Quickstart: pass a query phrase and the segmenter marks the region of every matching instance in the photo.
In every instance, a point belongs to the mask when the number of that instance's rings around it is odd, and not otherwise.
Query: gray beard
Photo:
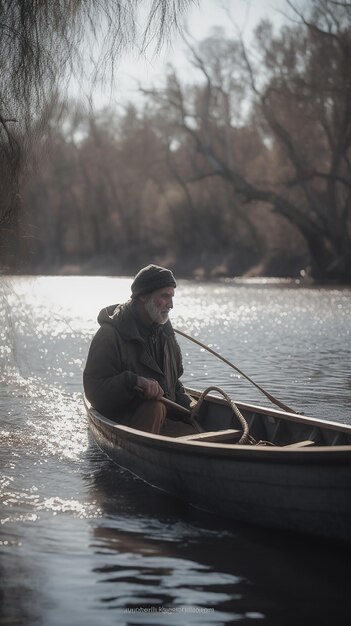
[[[155,298],[151,297],[146,300],[145,305],[145,309],[152,320],[154,322],[161,325],[165,324],[168,320],[168,310],[165,319],[160,308],[155,304],[154,299]]]

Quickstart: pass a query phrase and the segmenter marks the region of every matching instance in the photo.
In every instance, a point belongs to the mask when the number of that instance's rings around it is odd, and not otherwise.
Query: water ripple
[[[346,623],[344,606],[348,591],[349,561],[344,554],[310,540],[307,546],[297,538],[286,541],[265,531],[256,534],[185,506],[115,467],[90,440],[82,403],[82,372],[90,340],[97,327],[96,316],[101,307],[128,299],[131,278],[75,277],[18,277],[0,282],[0,390],[1,542],[2,567],[0,572],[6,623],[87,626],[123,624],[204,624],[247,623],[258,620],[267,624]],[[350,423],[351,289],[306,289],[290,283],[269,281],[205,283],[179,280],[172,318],[175,326],[211,346],[282,401],[309,414]],[[268,405],[268,401],[238,373],[204,350],[180,337],[184,364],[183,383],[202,389],[215,383],[237,399]]]

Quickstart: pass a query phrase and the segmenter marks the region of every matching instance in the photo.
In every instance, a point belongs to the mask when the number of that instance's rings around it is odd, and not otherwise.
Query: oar
[[[190,418],[192,414],[192,411],[181,405],[169,399],[162,396],[159,400],[166,406],[174,409],[181,413],[186,414]],[[195,418],[192,417],[189,423],[194,426],[195,430],[202,433],[202,429],[197,422]],[[140,393],[143,394],[142,388],[135,386],[135,390]]]
[[[185,414],[190,415],[191,415],[191,411],[187,408],[169,399],[163,396],[158,400],[160,401],[168,407],[173,408]],[[143,396],[143,390],[140,386],[135,386],[134,389]]]
[[[191,415],[191,411],[187,408],[167,398],[161,396],[160,401],[170,408],[173,408],[179,412],[181,412],[189,416]]]
[[[208,351],[218,358],[231,367],[250,382],[258,389],[274,404],[278,406],[282,409],[288,412],[294,413],[298,413],[298,412],[290,408],[271,394],[265,390],[237,367],[232,363],[217,352],[208,346],[202,343],[196,339],[189,335],[173,327],[174,331],[179,334]]]

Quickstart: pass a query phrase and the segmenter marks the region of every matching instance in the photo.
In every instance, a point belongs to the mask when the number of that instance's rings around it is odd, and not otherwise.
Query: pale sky
[[[216,26],[222,26],[229,37],[232,31],[235,37],[234,27],[228,16],[228,10],[233,21],[240,29],[248,42],[255,27],[261,19],[268,18],[278,27],[285,20],[284,15],[292,15],[286,0],[198,0],[198,5],[194,5],[186,13],[182,20],[186,25],[191,37],[199,41],[209,35],[212,28]],[[94,90],[94,103],[98,108],[107,104],[124,103],[138,98],[138,80],[144,86],[156,85],[161,83],[167,63],[175,65],[181,76],[186,77],[189,67],[186,62],[183,43],[180,35],[173,34],[171,44],[165,43],[161,51],[156,55],[153,50],[147,51],[146,55],[140,56],[137,51],[131,54],[124,54],[116,66],[116,85],[113,90],[108,89],[104,91]],[[298,0],[300,6],[307,6],[310,0]]]

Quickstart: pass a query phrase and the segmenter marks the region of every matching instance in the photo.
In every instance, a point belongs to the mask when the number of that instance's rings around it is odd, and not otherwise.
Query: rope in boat
[[[211,391],[215,391],[222,395],[227,402],[230,407],[235,415],[238,419],[243,429],[243,433],[238,443],[244,445],[249,442],[249,428],[248,424],[246,420],[232,399],[228,395],[225,391],[218,387],[214,386],[210,386],[202,392],[196,404],[192,409],[191,414],[191,419],[195,419],[195,416],[200,408],[205,398]]]

